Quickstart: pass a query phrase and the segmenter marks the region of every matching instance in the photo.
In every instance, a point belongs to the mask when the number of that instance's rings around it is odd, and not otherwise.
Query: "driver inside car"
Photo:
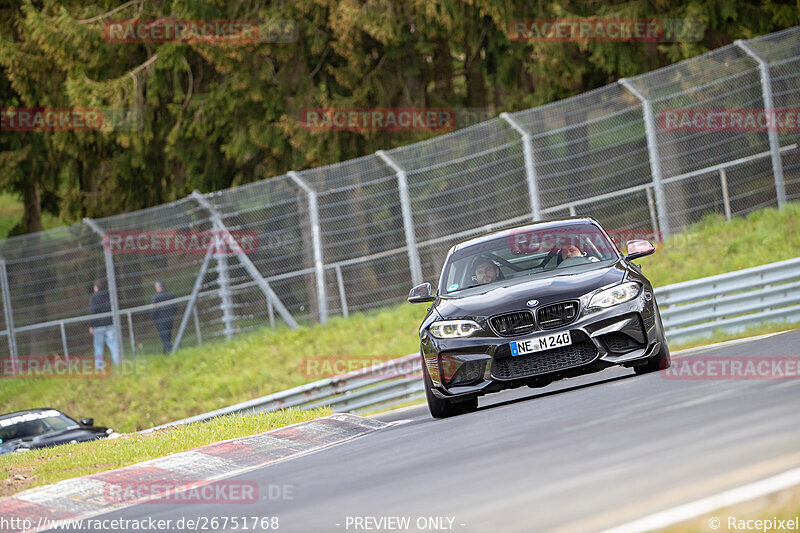
[[[480,285],[484,284],[491,283],[501,278],[501,273],[499,267],[494,262],[489,259],[483,258],[478,261],[475,266],[475,279]]]
[[[561,247],[560,253],[562,258],[562,262],[558,265],[561,267],[565,267],[574,265],[583,264],[591,261],[586,258],[578,247],[572,244]]]

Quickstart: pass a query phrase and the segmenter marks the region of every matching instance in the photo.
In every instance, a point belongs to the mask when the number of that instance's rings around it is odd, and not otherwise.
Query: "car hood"
[[[569,271],[548,277],[536,278],[506,286],[498,286],[485,293],[453,298],[441,297],[436,306],[437,311],[444,319],[486,317],[501,313],[527,308],[527,301],[534,299],[539,301],[536,307],[568,299],[574,299],[598,289],[620,283],[624,280],[627,270],[623,262],[619,261],[611,266],[571,273]]]
[[[82,442],[107,437],[107,428],[103,427],[83,427],[45,434],[33,437],[26,437],[4,442],[0,445],[0,455],[13,452],[21,448],[33,449],[69,443],[73,441]]]

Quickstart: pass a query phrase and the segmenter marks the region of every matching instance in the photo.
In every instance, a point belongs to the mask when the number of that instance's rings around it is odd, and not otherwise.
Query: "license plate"
[[[536,337],[520,341],[511,341],[510,346],[512,356],[518,356],[570,345],[572,344],[569,330],[562,332]]]

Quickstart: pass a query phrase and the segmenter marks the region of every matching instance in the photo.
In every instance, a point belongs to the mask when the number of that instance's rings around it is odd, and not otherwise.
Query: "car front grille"
[[[562,326],[574,321],[578,314],[579,305],[577,301],[569,301],[550,305],[542,307],[537,311],[537,318],[539,325],[542,329],[548,329]]]
[[[649,331],[653,326],[655,322],[655,314],[645,319],[644,318],[644,322],[645,330]]]
[[[524,334],[534,330],[535,323],[532,311],[520,311],[492,317],[490,320],[492,326],[498,335],[508,336],[512,336]]]
[[[583,341],[567,346],[521,356],[495,358],[492,372],[493,376],[499,379],[510,379],[523,378],[570,368],[591,362],[598,355],[594,344],[589,341]]]

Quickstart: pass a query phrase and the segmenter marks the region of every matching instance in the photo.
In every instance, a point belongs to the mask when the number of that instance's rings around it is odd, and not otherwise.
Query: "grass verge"
[[[112,439],[104,439],[0,456],[0,497],[8,496],[32,487],[117,468],[187,450],[215,442],[252,435],[300,422],[311,420],[332,414],[329,407],[306,411],[291,409],[245,416],[231,415],[215,418],[207,421],[172,427],[150,433],[125,435]]]

